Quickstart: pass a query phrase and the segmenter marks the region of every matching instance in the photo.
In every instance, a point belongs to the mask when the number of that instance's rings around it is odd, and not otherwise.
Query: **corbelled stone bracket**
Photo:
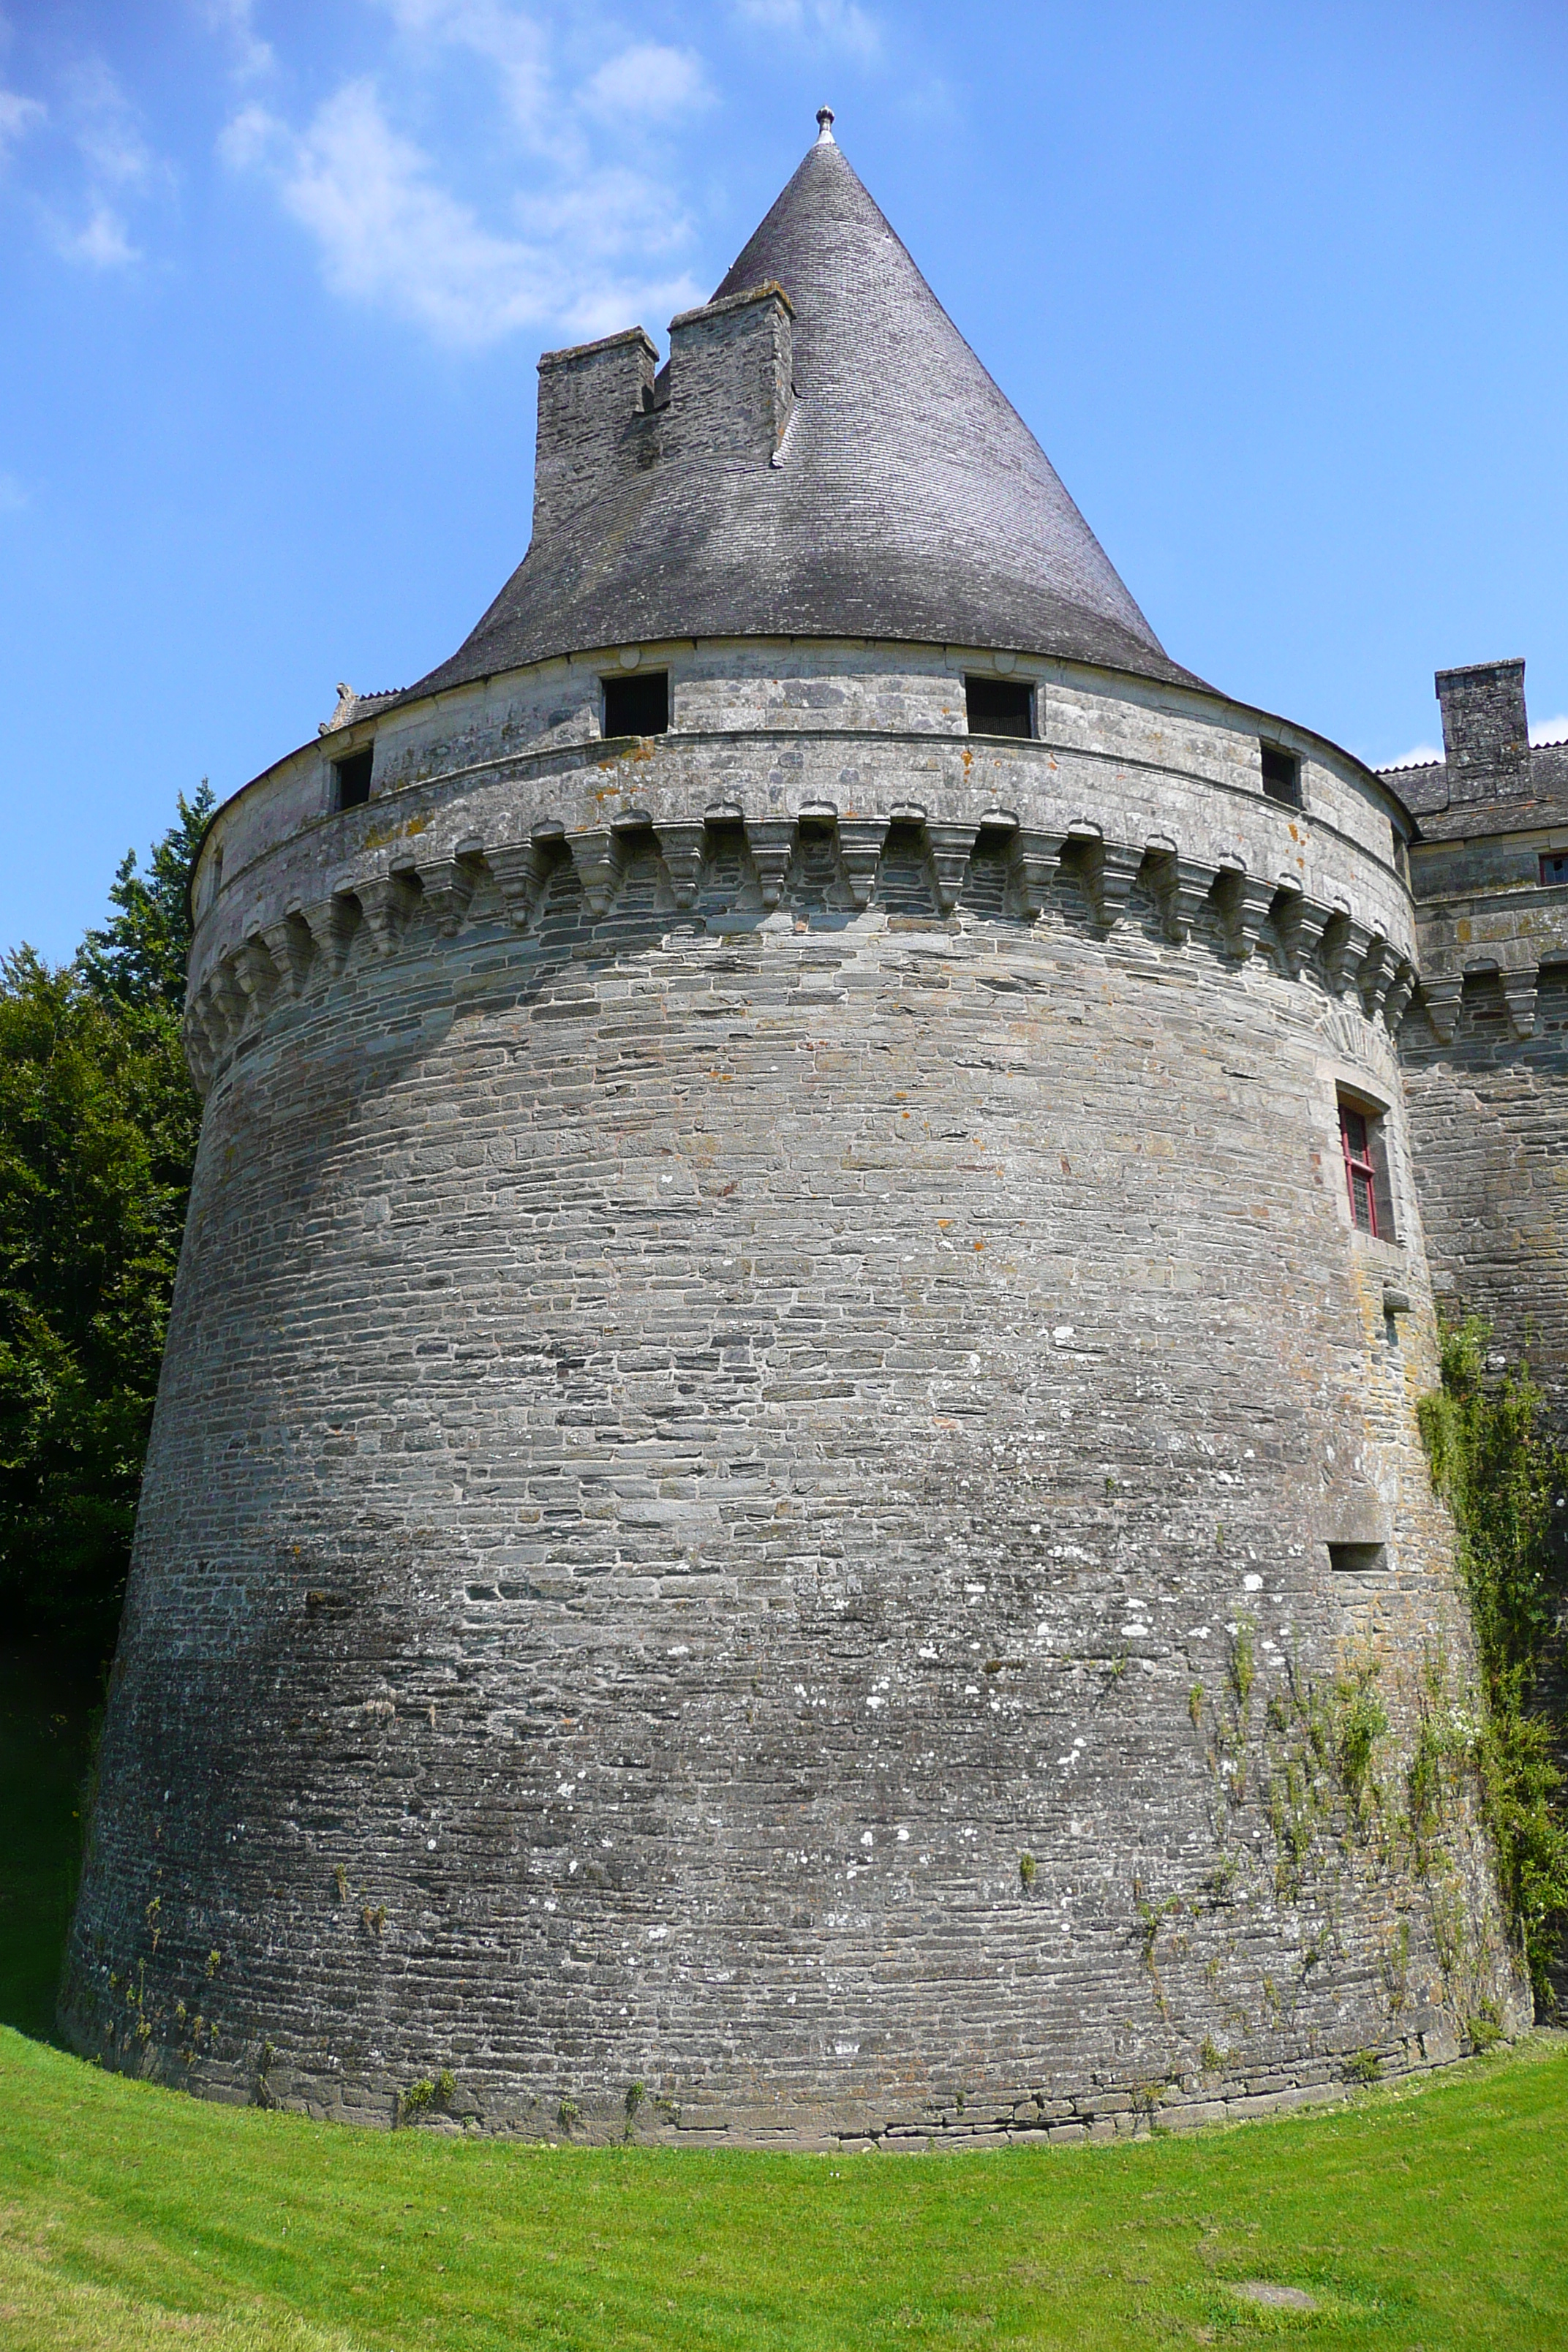
[[[1335,908],[1325,936],[1322,959],[1325,982],[1332,993],[1342,996],[1352,985],[1363,966],[1373,935],[1369,927],[1353,918],[1345,908]]]
[[[334,891],[325,898],[289,910],[298,913],[309,929],[315,955],[321,958],[329,974],[334,976],[343,969],[354,931],[361,919],[360,905],[353,891]]]
[[[1430,1024],[1442,1043],[1450,1044],[1455,1036],[1463,992],[1462,974],[1422,975],[1419,992]]]
[[[563,853],[559,840],[542,837],[521,843],[498,844],[485,847],[484,859],[500,892],[510,920],[519,931],[526,929],[539,904],[550,871]]]
[[[943,916],[952,915],[959,898],[980,827],[976,824],[936,823],[927,824],[938,908]]]
[[[1025,915],[1032,920],[1044,912],[1061,865],[1066,836],[1020,827],[1012,837],[1011,863],[1016,894]]]
[[[474,892],[478,877],[478,844],[461,845],[451,854],[416,860],[412,867],[420,887],[423,906],[443,936],[456,935]]]
[[[1309,898],[1303,891],[1282,893],[1275,908],[1275,921],[1288,971],[1293,981],[1315,962],[1335,910]]]
[[[1219,869],[1212,863],[1168,851],[1151,852],[1150,879],[1160,908],[1164,936],[1175,946],[1185,946],[1212,891]]]
[[[1531,1037],[1534,1032],[1539,981],[1538,968],[1501,971],[1500,979],[1510,1024],[1515,1036],[1522,1040]]]
[[[569,848],[589,910],[598,919],[606,914],[619,881],[622,861],[622,841],[614,828],[569,835]]]
[[[310,930],[300,916],[290,913],[281,920],[262,926],[253,937],[262,944],[271,961],[279,983],[289,997],[300,994],[314,952]]]
[[[877,871],[890,822],[887,818],[838,819],[837,827],[840,857],[846,877],[857,909],[869,906],[875,885]]]
[[[657,838],[678,908],[685,910],[694,906],[699,891],[705,850],[707,828],[705,822],[660,823],[656,828]]]
[[[1142,848],[1099,840],[1086,840],[1079,853],[1081,874],[1096,929],[1110,932],[1126,915],[1132,887],[1144,859]]]
[[[1221,866],[1214,890],[1229,952],[1239,961],[1247,961],[1257,952],[1264,925],[1273,902],[1276,885],[1248,873],[1237,864],[1227,864]]]
[[[748,848],[759,880],[764,907],[773,910],[778,904],[794,851],[797,827],[795,817],[748,821],[745,827]]]
[[[1398,952],[1385,937],[1380,934],[1373,937],[1355,979],[1368,1018],[1375,1019],[1383,1009],[1399,961]]]
[[[356,881],[353,887],[377,954],[388,956],[395,950],[415,903],[415,894],[403,873],[390,873]]]
[[[1391,1034],[1397,1033],[1417,983],[1416,967],[1409,958],[1402,956],[1399,960],[1384,1006],[1384,1021]]]

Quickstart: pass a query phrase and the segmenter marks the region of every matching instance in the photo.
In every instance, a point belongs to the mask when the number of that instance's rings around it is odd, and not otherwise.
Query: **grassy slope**
[[[104,2074],[9,2032],[0,2034],[0,2341],[16,2352],[170,2344],[344,2352],[348,2347],[781,2347],[782,2352],[892,2346],[1115,2346],[1295,2333],[1325,2346],[1560,2347],[1568,2342],[1568,2042],[1557,2038],[1423,2084],[1368,2095],[1351,2110],[1108,2147],[894,2158],[542,2148],[406,2131],[378,2135],[210,2105]],[[1224,2284],[1251,2277],[1305,2286],[1323,2301],[1316,2318],[1247,2312]]]

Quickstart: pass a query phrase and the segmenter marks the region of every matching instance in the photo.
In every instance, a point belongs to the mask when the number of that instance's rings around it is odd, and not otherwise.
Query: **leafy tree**
[[[192,802],[177,794],[178,821],[151,852],[146,877],[138,873],[135,851],[127,851],[109,895],[115,912],[102,929],[89,930],[77,961],[82,975],[100,995],[130,1010],[163,1009],[177,1017],[183,1013],[192,929],[189,904],[189,879],[215,798],[205,778]]]
[[[1551,1666],[1568,1593],[1568,1563],[1553,1536],[1553,1518],[1568,1484],[1568,1458],[1545,1426],[1544,1401],[1526,1365],[1509,1368],[1500,1381],[1485,1378],[1488,1324],[1472,1316],[1441,1332],[1441,1388],[1420,1402],[1419,1417],[1435,1483],[1448,1502],[1457,1525],[1458,1561],[1469,1591],[1487,1705],[1478,1756],[1484,1805],[1497,1852],[1502,1892],[1521,1939],[1538,2000],[1548,2001],[1568,1922],[1568,1812],[1559,1757],[1566,1727],[1550,1703]]]
[[[0,961],[0,1631],[104,1654],[115,1634],[200,1118],[178,1037],[189,929],[185,885],[212,797],[205,785],[151,855],[145,877],[128,854],[110,896],[115,911],[68,966],[52,969],[26,946]]]

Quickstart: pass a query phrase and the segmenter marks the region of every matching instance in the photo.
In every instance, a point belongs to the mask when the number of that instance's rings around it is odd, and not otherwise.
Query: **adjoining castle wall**
[[[1400,1041],[1408,1108],[1435,1282],[1452,1309],[1479,1313],[1492,1325],[1496,1347],[1512,1360],[1526,1357],[1545,1391],[1556,1427],[1568,1439],[1568,1162],[1563,1141],[1568,1128],[1568,961],[1548,966],[1532,977],[1530,1028],[1521,1038],[1497,972],[1477,973],[1467,982],[1447,1037],[1440,1036],[1420,1005],[1407,1014]]]
[[[110,1718],[65,2011],[79,2047],[210,2092],[392,2121],[398,2093],[449,2066],[456,2118],[536,2134],[639,2126],[678,2136],[812,2139],[1113,2131],[1148,2112],[1324,2095],[1363,2049],[1405,2066],[1455,2054],[1482,2011],[1511,2028],[1525,2014],[1469,1794],[1452,1785],[1438,1825],[1410,1824],[1402,1774],[1424,1719],[1474,1702],[1467,1622],[1414,1421],[1436,1374],[1434,1315],[1390,1025],[1410,993],[1410,906],[1395,866],[1337,824],[1097,748],[735,728],[423,782],[281,843],[204,914],[192,1038],[210,1090]],[[1384,1107],[1396,1241],[1352,1230],[1337,1135],[1337,1087]],[[1363,1686],[1391,1717],[1376,1795],[1335,1762]],[[1146,740],[1152,713],[1131,700],[1105,740]]]
[[[1410,855],[1419,937],[1420,992],[1399,1038],[1435,1279],[1454,1307],[1484,1315],[1502,1354],[1528,1357],[1548,1396],[1558,1429],[1568,1438],[1568,1162],[1563,1152],[1568,1087],[1568,882],[1558,878],[1568,857],[1568,745],[1530,746],[1521,660],[1438,672],[1446,761],[1390,777],[1418,812],[1420,836]]]

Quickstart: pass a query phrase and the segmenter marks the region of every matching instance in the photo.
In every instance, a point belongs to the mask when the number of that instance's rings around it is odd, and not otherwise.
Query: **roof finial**
[[[825,105],[817,110],[816,117],[819,131],[818,143],[835,144],[832,130],[835,115],[831,107]]]

